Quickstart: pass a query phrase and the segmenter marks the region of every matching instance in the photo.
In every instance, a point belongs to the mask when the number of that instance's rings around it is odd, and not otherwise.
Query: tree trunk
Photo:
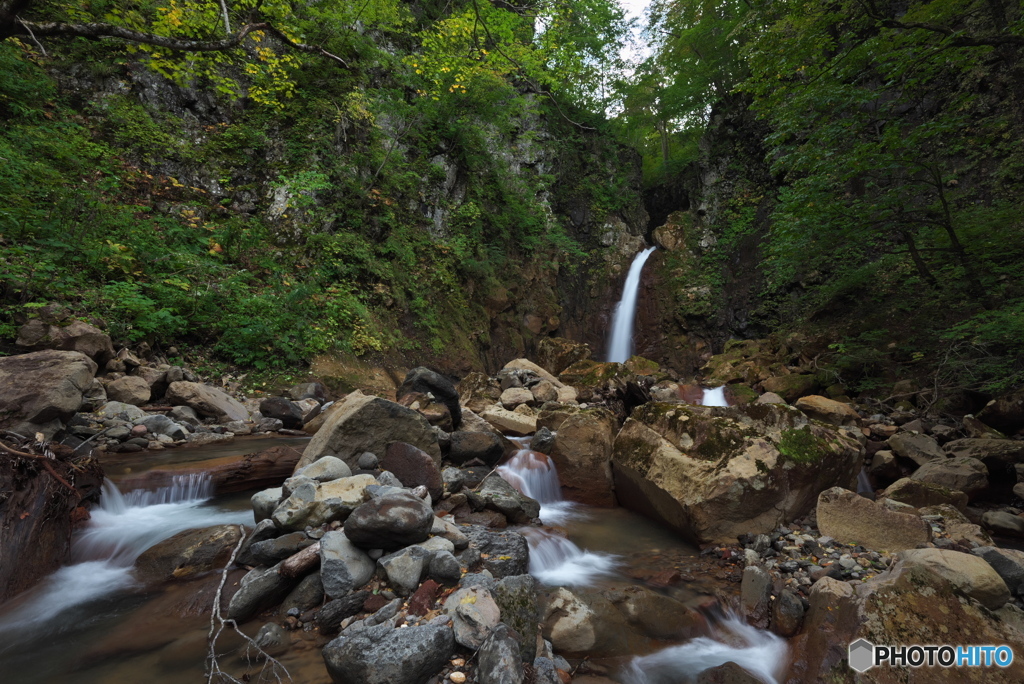
[[[119,485],[122,490],[137,489],[153,489],[171,485],[175,476],[197,473],[206,473],[210,475],[216,494],[233,493],[278,486],[291,475],[301,456],[301,451],[295,448],[280,446],[257,453],[248,454],[240,459],[202,469],[154,469],[120,481]]]

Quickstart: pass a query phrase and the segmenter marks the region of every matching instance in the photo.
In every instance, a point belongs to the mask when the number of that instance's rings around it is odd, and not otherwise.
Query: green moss
[[[827,441],[815,435],[808,429],[789,429],[782,432],[777,447],[782,455],[794,462],[802,464],[816,463],[829,454],[829,446]]]

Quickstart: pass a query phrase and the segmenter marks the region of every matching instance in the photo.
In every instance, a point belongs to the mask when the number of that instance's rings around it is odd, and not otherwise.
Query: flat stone
[[[921,466],[932,460],[945,458],[946,454],[941,449],[935,439],[927,435],[907,433],[897,433],[890,437],[887,442],[890,448],[897,456],[908,459]]]
[[[859,544],[876,551],[895,551],[914,548],[931,541],[931,526],[916,515],[891,511],[884,506],[839,487],[835,487],[820,493],[816,510],[818,526],[822,533],[842,543]]]

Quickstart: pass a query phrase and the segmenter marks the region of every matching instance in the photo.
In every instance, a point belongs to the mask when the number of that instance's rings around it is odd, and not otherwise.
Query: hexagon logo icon
[[[849,644],[848,651],[848,661],[851,668],[860,673],[864,672],[874,666],[874,645],[863,638]]]

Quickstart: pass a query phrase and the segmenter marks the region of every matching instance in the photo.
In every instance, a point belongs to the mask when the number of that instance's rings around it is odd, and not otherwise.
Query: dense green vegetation
[[[893,4],[800,0],[766,3],[666,1],[653,3],[649,32],[657,47],[641,72],[670,85],[642,89],[627,112],[643,140],[649,183],[661,183],[695,162],[718,171],[712,184],[691,184],[705,204],[720,208],[702,219],[721,238],[686,280],[722,288],[720,262],[732,258],[742,237],[756,233],[761,244],[757,261],[764,274],[754,317],[765,329],[797,326],[825,331],[835,342],[827,358],[848,382],[861,389],[892,382],[886,371],[921,375],[938,370],[944,386],[1001,389],[1024,382],[1024,337],[1021,221],[1024,160],[1024,121],[1021,116],[1021,54],[1024,47],[1024,18],[1018,5],[999,1],[947,0]],[[703,154],[694,145],[715,117],[746,125],[739,133],[712,128]],[[706,309],[718,305],[713,297],[699,303]],[[752,151],[764,161],[751,164]]]
[[[290,38],[328,54],[291,49],[270,31],[254,32],[235,49],[184,54],[145,42],[50,39],[48,53],[28,35],[0,42],[0,158],[0,196],[11,199],[0,212],[0,336],[13,339],[18,322],[44,301],[61,300],[82,317],[98,316],[118,341],[187,341],[211,347],[227,361],[258,367],[293,364],[335,349],[357,355],[416,349],[437,353],[471,348],[466,331],[488,331],[487,313],[478,303],[528,261],[579,263],[585,252],[550,206],[570,194],[606,214],[631,199],[614,191],[617,170],[599,162],[615,149],[591,142],[603,120],[582,105],[599,105],[589,80],[618,58],[615,45],[623,30],[620,10],[600,0],[538,4],[529,15],[478,2],[416,5],[378,0],[361,5],[332,1],[295,9],[288,2],[260,3],[260,17]],[[214,40],[224,34],[219,2],[171,3],[32,3],[28,16],[35,20],[102,21],[159,36]],[[253,2],[233,2],[230,22],[235,28],[252,19]],[[160,82],[156,74],[168,77],[201,102],[182,103],[182,92]],[[121,86],[141,81],[157,91],[145,99]],[[594,162],[578,174],[578,150],[589,147]],[[538,16],[548,28],[537,38],[532,27]],[[138,75],[140,62],[155,75]],[[572,177],[556,182],[564,166]]]

